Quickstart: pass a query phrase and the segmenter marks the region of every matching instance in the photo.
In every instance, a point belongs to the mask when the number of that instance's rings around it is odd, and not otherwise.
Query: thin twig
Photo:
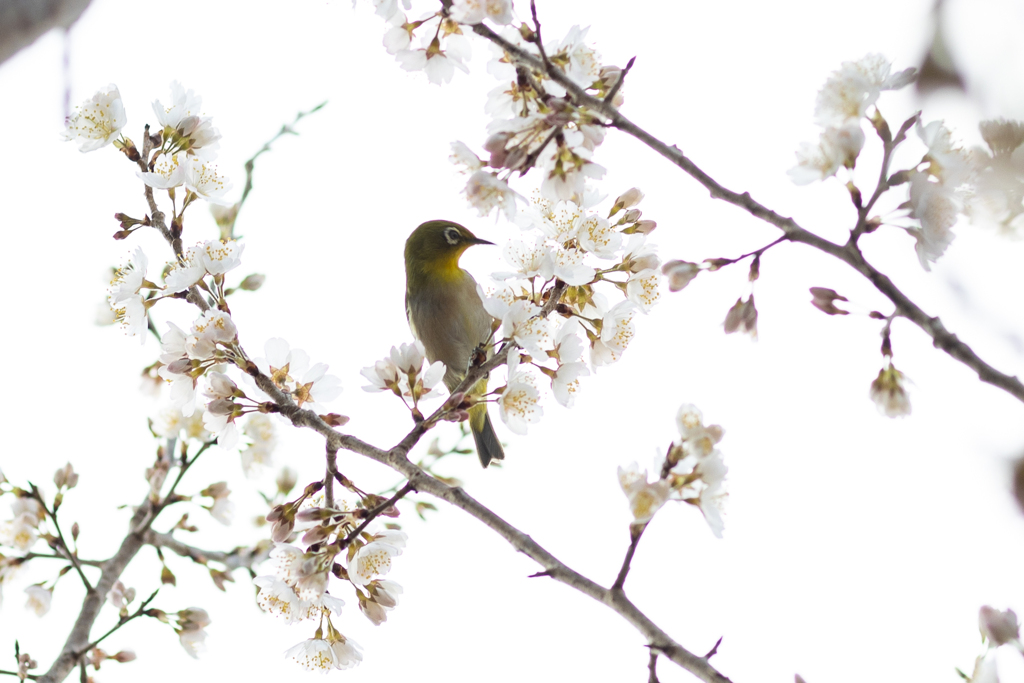
[[[759,257],[769,249],[783,242],[788,241],[788,237],[784,235],[765,246],[751,252],[743,254],[737,257],[729,259],[710,259],[716,268],[720,268],[729,265],[734,264],[752,256]]]
[[[658,653],[656,649],[650,647],[648,668],[649,670],[649,674],[648,683],[660,683],[656,672]]]
[[[883,143],[883,158],[880,165],[879,178],[872,196],[865,205],[858,207],[858,218],[857,223],[850,235],[850,242],[855,244],[861,235],[869,231],[868,215],[880,197],[890,189],[889,180],[889,171],[892,155],[898,145],[905,140],[907,132],[920,117],[920,112],[917,112],[903,123],[895,138],[891,139],[887,126],[881,130],[875,129]]]
[[[630,525],[630,531],[631,541],[619,572],[610,590],[621,591],[631,567],[631,562],[641,537],[647,526],[647,522],[641,525]]]
[[[337,452],[337,448],[332,448],[329,444],[326,450],[326,472],[324,480],[324,486],[325,506],[328,508],[334,508],[334,480],[338,473],[336,464]]]
[[[57,519],[57,512],[56,507],[52,510],[47,506],[38,488],[32,483],[31,490],[33,497],[40,505],[46,514],[50,519],[57,534],[60,549],[66,554],[66,558],[74,567],[86,589],[87,593],[93,591],[93,586],[85,575],[80,562],[75,554],[67,543],[65,539]]]
[[[254,165],[257,158],[263,154],[270,151],[273,143],[286,134],[298,135],[292,127],[304,118],[318,111],[328,104],[326,100],[311,109],[307,111],[298,113],[291,124],[283,124],[278,132],[269,140],[249,159],[245,163],[246,180],[241,198],[238,203],[239,210],[245,202],[253,187],[253,177]]]
[[[28,552],[23,556],[17,559],[24,561],[28,561],[34,559],[58,559],[66,562],[69,561],[67,556],[56,554],[48,554],[32,552]],[[104,565],[104,561],[94,560],[85,560],[78,557],[78,561],[82,566],[101,567]]]
[[[605,103],[614,107],[613,102],[614,98],[618,93],[624,82],[627,75],[633,66],[636,58],[634,55],[628,62],[625,68],[621,71],[618,79],[615,84],[604,99]]]
[[[158,588],[145,600],[141,603],[134,613],[126,617],[121,618],[118,623],[97,639],[91,642],[76,654],[76,660],[87,652],[97,646],[104,640],[129,622],[143,615],[150,603],[154,600],[160,590]]]
[[[379,505],[369,512],[363,522],[343,539],[340,545],[341,550],[345,548],[363,532],[373,520],[381,514],[385,512],[406,495],[416,489],[410,481],[391,498],[385,502]]]
[[[543,43],[541,32],[541,25],[538,18],[536,7],[535,0],[531,0],[530,4],[532,17],[535,29],[535,44],[537,45],[541,58],[542,69],[543,73],[548,73],[551,65],[547,56]]]

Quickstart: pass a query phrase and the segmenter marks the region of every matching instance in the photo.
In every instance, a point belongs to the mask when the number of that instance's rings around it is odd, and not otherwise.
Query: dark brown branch
[[[612,105],[614,98],[618,93],[624,83],[625,79],[635,62],[636,57],[634,55],[628,62],[625,68],[620,72],[619,77],[615,84],[605,97],[603,101],[608,105]]]
[[[411,482],[408,483],[393,496],[388,500],[369,511],[363,522],[345,537],[340,546],[343,550],[364,531],[373,520],[385,512],[406,495],[415,490]]]
[[[551,65],[546,53],[541,33],[541,25],[538,18],[536,7],[535,0],[530,0],[531,13],[534,25],[535,33],[535,37],[534,42],[538,48],[541,58],[541,64],[542,72],[549,73]]]
[[[748,192],[740,193],[727,189],[698,167],[675,146],[666,144],[629,120],[610,104],[592,96],[572,81],[560,69],[552,67],[548,75],[564,87],[578,105],[585,106],[605,117],[608,126],[616,128],[634,137],[687,173],[708,190],[712,198],[723,200],[745,210],[753,216],[780,229],[788,240],[805,244],[840,259],[862,274],[895,305],[900,316],[912,321],[933,339],[933,345],[974,370],[981,381],[991,384],[1024,402],[1024,384],[1016,377],[1001,372],[984,361],[954,335],[945,329],[940,320],[927,314],[896,287],[889,278],[867,263],[855,244],[840,246],[822,238],[799,226],[792,218],[784,217],[753,200]],[[537,58],[505,40],[483,24],[473,25],[473,32],[500,46],[516,60],[539,70],[544,67]]]
[[[631,563],[640,539],[647,525],[646,523],[642,525],[630,525],[630,531],[631,541],[619,572],[612,587],[612,591],[621,591],[631,567]]]

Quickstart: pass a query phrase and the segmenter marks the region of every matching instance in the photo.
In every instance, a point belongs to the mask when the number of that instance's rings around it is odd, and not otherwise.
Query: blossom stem
[[[904,141],[907,133],[911,127],[919,118],[920,111],[903,123],[895,138],[890,140],[879,131],[879,136],[883,143],[883,158],[880,166],[879,179],[874,192],[867,204],[857,207],[858,213],[857,223],[850,235],[849,242],[855,244],[861,235],[871,230],[868,221],[868,215],[879,198],[890,189],[888,172],[891,162],[892,155],[898,145]]]
[[[335,476],[337,472],[336,460],[337,456],[337,448],[333,448],[328,444],[326,451],[326,472],[324,480],[324,485],[325,505],[329,508],[334,508],[334,491],[333,487]]]
[[[714,265],[718,268],[734,264],[750,257],[759,257],[769,249],[789,239],[785,235],[766,245],[756,250],[731,259],[715,259]]]
[[[69,560],[66,556],[57,554],[49,554],[30,552],[18,559],[26,561],[34,559],[56,559],[65,561]],[[77,560],[82,566],[101,567],[105,564],[101,561],[95,560],[86,560],[79,558]]]
[[[646,523],[639,525],[630,524],[630,531],[631,541],[619,572],[611,588],[612,591],[622,591],[626,579],[631,567],[631,562],[641,537],[648,524]]]
[[[141,603],[134,613],[120,619],[118,623],[97,639],[93,641],[75,653],[75,659],[79,658],[122,627],[129,622],[143,615],[147,609],[149,604],[154,600],[160,590],[158,588],[145,600]]]
[[[76,555],[67,543],[57,519],[57,513],[56,504],[53,510],[47,507],[38,488],[32,485],[31,489],[33,497],[40,505],[52,522],[58,537],[59,547],[62,552],[66,554],[66,558],[74,567],[86,589],[87,593],[91,593],[94,589],[91,583],[85,575],[80,562]]]
[[[407,482],[392,498],[372,509],[362,523],[351,532],[341,541],[339,550],[343,550],[364,531],[371,522],[378,516],[386,511],[406,495],[416,489],[411,482]]]

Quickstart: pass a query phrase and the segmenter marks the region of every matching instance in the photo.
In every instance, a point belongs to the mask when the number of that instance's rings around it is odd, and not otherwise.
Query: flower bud
[[[613,215],[620,210],[630,208],[640,203],[645,196],[640,189],[635,187],[628,190],[617,198],[614,204],[611,212],[609,216]]]
[[[307,531],[302,538],[302,543],[309,545],[315,544],[327,539],[332,534],[332,528],[325,526],[315,526]]]
[[[987,605],[980,608],[979,613],[979,627],[983,637],[992,645],[999,646],[1019,640],[1019,624],[1015,613],[1011,608],[1003,612]]]
[[[880,371],[878,377],[872,382],[868,396],[874,401],[879,411],[888,417],[901,417],[911,414],[911,405],[905,387],[905,379],[903,373],[897,370],[891,363]]]
[[[602,85],[607,89],[613,88],[621,76],[622,70],[621,68],[613,65],[608,65],[602,67],[599,73],[599,79]]]
[[[848,299],[831,289],[819,287],[811,287],[810,291],[812,295],[812,305],[828,315],[845,315],[850,312],[835,306],[835,301],[848,301]]]
[[[657,226],[656,221],[646,219],[637,221],[638,222],[629,229],[625,232],[639,233],[647,235],[654,231]]]
[[[668,277],[670,291],[675,292],[683,289],[699,274],[700,270],[698,264],[679,260],[673,260],[666,263],[662,268],[662,273]]]
[[[633,273],[638,273],[644,271],[658,268],[660,264],[660,258],[655,254],[647,254],[630,260],[629,270]]]
[[[350,421],[349,417],[335,413],[329,413],[324,415],[319,415],[320,418],[331,427],[340,427],[345,425]]]
[[[380,605],[375,602],[367,600],[360,594],[359,607],[360,611],[375,625],[379,625],[387,620],[386,610]]]
[[[70,489],[75,487],[78,481],[79,475],[75,473],[71,464],[67,463],[64,467],[56,471],[53,480],[58,489],[65,488]]]
[[[236,384],[227,376],[222,373],[212,371],[206,374],[210,385],[210,389],[207,395],[211,397],[224,398],[235,396],[238,389]]]
[[[281,543],[286,541],[293,531],[295,523],[293,518],[283,518],[273,523],[271,533],[271,539],[276,543]]]
[[[192,363],[190,359],[186,357],[183,357],[171,362],[167,366],[167,371],[173,374],[183,375],[188,373],[192,367]]]
[[[739,298],[729,311],[724,322],[725,333],[729,334],[740,331],[750,334],[752,339],[757,339],[757,333],[756,327],[757,319],[757,312],[754,302],[754,298],[752,294],[746,302]]]
[[[247,291],[257,291],[262,287],[265,281],[266,275],[254,273],[245,277],[238,287],[240,289]]]
[[[199,495],[215,498],[224,497],[230,493],[226,482],[222,481],[210,485],[201,491]]]
[[[222,398],[220,399],[216,399],[207,404],[207,410],[214,415],[232,415],[236,405],[231,400]]]

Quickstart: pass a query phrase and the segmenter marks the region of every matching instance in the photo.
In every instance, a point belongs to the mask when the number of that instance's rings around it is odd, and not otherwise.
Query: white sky
[[[615,477],[615,466],[649,461],[673,436],[678,404],[692,401],[727,432],[721,447],[730,468],[725,540],[715,540],[696,510],[670,505],[649,526],[626,587],[633,601],[683,645],[700,654],[725,636],[714,664],[735,681],[855,682],[866,679],[950,681],[981,652],[975,616],[981,604],[1024,609],[1022,520],[1008,494],[1008,462],[1024,449],[1020,404],[932,348],[924,334],[902,320],[894,325],[895,363],[914,381],[912,417],[894,422],[879,416],[865,395],[880,366],[878,324],[863,316],[828,318],[808,305],[810,286],[832,286],[865,310],[891,308],[847,268],[799,245],[785,245],[765,255],[757,288],[760,341],[722,335],[721,322],[734,299],[747,294],[745,266],[704,275],[639,321],[637,338],[621,362],[588,379],[571,413],[548,400],[543,421],[522,438],[509,434],[505,468],[481,472],[472,456],[447,465],[474,495],[584,575],[611,584],[627,543],[628,511]],[[458,195],[462,181],[447,161],[449,142],[483,143],[488,47],[476,40],[472,72],[441,88],[400,70],[379,44],[384,28],[368,7],[339,3],[149,3],[96,0],[70,36],[73,104],[112,81],[120,87],[135,140],[174,78],[198,92],[224,136],[218,165],[242,189],[242,162],[299,110],[331,103],[258,161],[254,191],[237,224],[247,244],[240,273],[267,273],[265,290],[231,302],[244,346],[255,356],[269,337],[282,336],[332,367],[346,387],[332,409],[351,416],[350,432],[381,447],[394,444],[410,424],[396,401],[362,393],[358,371],[409,337],[402,309],[404,239],[424,219],[448,217],[497,242],[515,233],[507,224],[477,218]],[[142,473],[155,452],[144,421],[158,406],[138,393],[138,372],[157,351],[92,322],[106,287],[105,270],[141,243],[153,263],[170,257],[154,234],[115,243],[113,213],[143,214],[142,185],[112,148],[84,156],[57,139],[63,116],[63,36],[51,34],[0,67],[6,164],[0,165],[7,301],[5,435],[0,464],[8,479],[49,485],[53,471],[70,459],[83,477],[62,511],[82,525],[82,556],[105,557],[117,546],[131,506],[144,496]],[[812,120],[815,91],[842,61],[881,51],[900,69],[917,65],[929,37],[928,1],[790,2],[541,2],[539,9],[548,40],[582,23],[607,64],[638,60],[627,82],[624,114],[685,152],[712,176],[830,239],[842,240],[854,214],[838,181],[797,189],[785,176],[799,143],[816,135]],[[362,667],[330,675],[348,680],[645,680],[647,656],[641,637],[614,614],[562,585],[526,577],[537,568],[472,519],[444,507],[425,524],[403,514],[410,544],[391,575],[405,587],[404,601],[377,629],[352,607],[337,624],[366,650]],[[964,224],[951,250],[930,274],[920,270],[909,236],[890,228],[863,240],[867,255],[917,301],[998,368],[1022,374],[1021,244]],[[201,568],[172,556],[180,587],[163,590],[155,605],[168,611],[199,604],[212,614],[208,654],[197,663],[184,655],[170,629],[154,622],[126,628],[107,647],[135,649],[140,661],[103,667],[102,681],[202,679],[298,680],[307,675],[279,655],[313,628],[284,626],[259,613],[243,572],[225,595],[211,590]],[[653,237],[665,258],[736,256],[776,239],[776,230],[719,201],[642,145],[613,131],[596,156],[609,170],[600,188],[612,197],[635,184],[645,191],[644,216],[659,221]],[[973,103],[946,96],[921,103],[910,93],[886,94],[879,104],[893,126],[923,106],[925,121],[945,117],[973,145],[979,116],[1024,117],[1020,74],[1022,10],[1007,1],[951,2],[951,42],[972,87]],[[46,667],[62,643],[81,599],[72,577],[60,581],[53,611],[42,621],[22,610],[24,585],[53,577],[41,563],[5,588],[0,623],[0,652],[12,652],[15,638]],[[273,483],[243,481],[236,454],[215,453],[184,480],[186,493],[228,478],[240,508],[235,527],[224,529],[193,505],[200,547],[231,547],[260,537],[245,521],[260,511],[255,491]],[[322,441],[284,428],[277,463],[293,465],[307,482],[322,473]],[[366,489],[393,484],[391,473],[347,454],[340,469]],[[125,579],[145,596],[158,584],[158,563],[145,548]],[[476,249],[462,263],[479,277],[500,269],[499,250]],[[189,211],[185,243],[214,237],[212,222],[201,209]],[[190,311],[172,301],[156,318],[188,324]],[[867,154],[857,177],[869,193],[878,155]],[[1024,680],[1020,659],[1004,658],[1004,680]],[[661,663],[661,681],[693,680],[669,662]]]

